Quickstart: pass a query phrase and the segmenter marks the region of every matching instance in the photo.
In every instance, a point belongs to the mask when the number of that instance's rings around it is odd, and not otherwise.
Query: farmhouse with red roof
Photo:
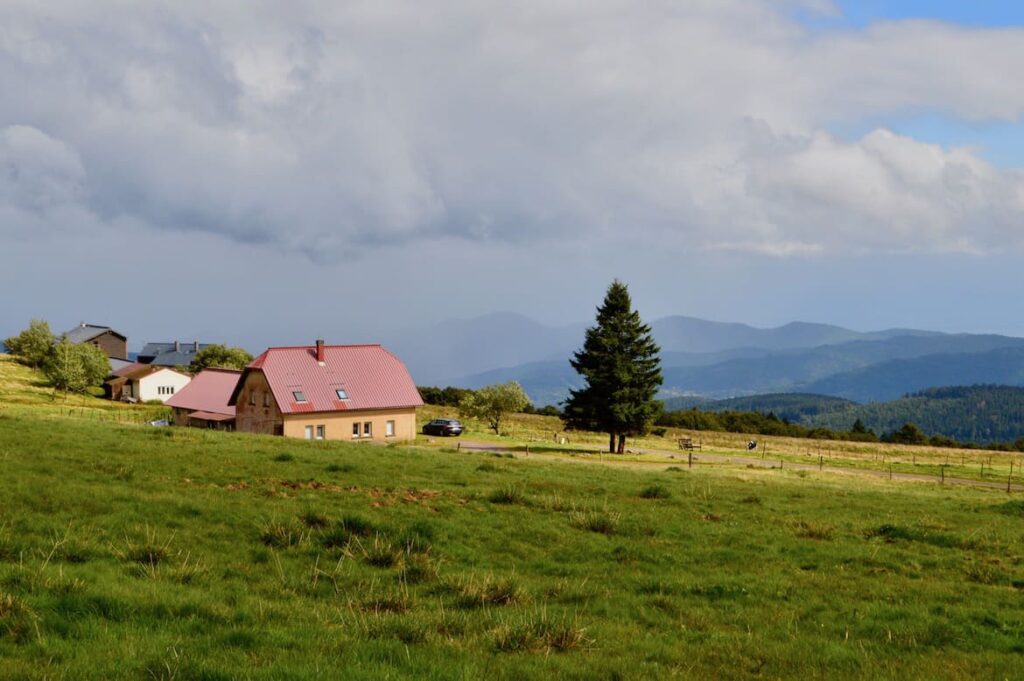
[[[173,421],[174,425],[229,430],[234,428],[236,408],[228,404],[242,372],[238,370],[217,368],[208,368],[193,377],[190,383],[165,401],[165,405],[173,408]]]
[[[380,345],[326,345],[319,339],[314,346],[271,347],[253,360],[243,372],[228,403],[236,408],[236,427],[237,431],[281,435],[300,438],[363,441],[413,440],[416,432],[416,410],[423,402],[403,362]]]

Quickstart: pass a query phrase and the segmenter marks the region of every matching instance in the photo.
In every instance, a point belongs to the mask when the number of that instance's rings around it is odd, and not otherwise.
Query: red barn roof
[[[191,382],[165,401],[166,406],[211,413],[235,417],[235,407],[228,404],[242,372],[237,370],[210,368],[202,371],[192,378]]]
[[[324,362],[317,362],[317,346],[279,347],[270,348],[254,359],[244,372],[263,371],[282,413],[318,412],[416,407],[424,404],[403,362],[380,345],[323,345]],[[235,405],[245,375],[231,397],[230,404]],[[344,398],[339,398],[338,390],[343,391]]]

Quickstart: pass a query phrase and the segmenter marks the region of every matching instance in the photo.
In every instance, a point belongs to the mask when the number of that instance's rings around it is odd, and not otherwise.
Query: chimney
[[[87,326],[86,322],[82,321],[81,323],[80,321],[80,328],[84,328]]]
[[[318,363],[325,363],[324,339],[316,339],[316,358]]]
[[[180,342],[175,340],[174,347],[175,352],[180,352]]]

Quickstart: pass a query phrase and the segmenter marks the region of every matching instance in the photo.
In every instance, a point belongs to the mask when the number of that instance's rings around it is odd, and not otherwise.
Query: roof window
[[[293,396],[296,402],[305,402],[307,401],[303,391],[293,391]]]
[[[336,394],[339,400],[345,400],[349,399],[348,395],[345,389],[338,388],[340,389],[336,389]]]

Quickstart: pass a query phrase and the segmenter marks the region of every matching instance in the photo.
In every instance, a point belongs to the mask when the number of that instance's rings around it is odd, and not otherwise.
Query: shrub
[[[292,454],[288,453],[280,453],[275,455],[272,460],[278,462],[290,462],[295,460],[295,458]]]

